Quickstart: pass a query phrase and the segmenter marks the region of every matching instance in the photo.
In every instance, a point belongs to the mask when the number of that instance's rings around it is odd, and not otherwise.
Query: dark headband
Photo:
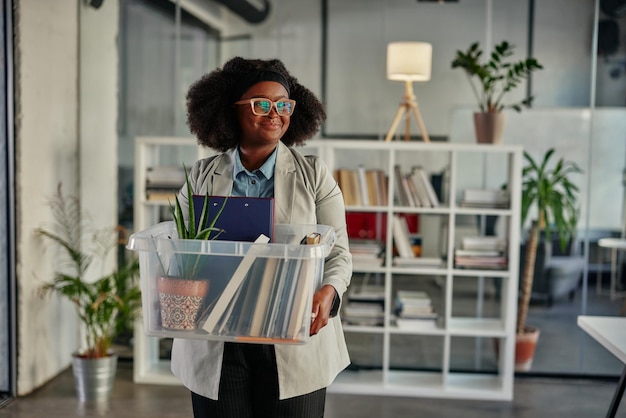
[[[256,70],[245,75],[236,82],[232,90],[231,102],[238,101],[246,91],[256,83],[264,81],[271,81],[280,83],[287,91],[289,96],[290,90],[287,79],[281,74],[275,71],[269,70]]]

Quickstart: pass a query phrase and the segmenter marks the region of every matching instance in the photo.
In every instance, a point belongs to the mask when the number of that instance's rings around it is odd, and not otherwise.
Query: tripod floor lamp
[[[389,130],[384,141],[390,141],[404,116],[405,122],[405,141],[410,141],[410,136],[411,114],[415,117],[424,142],[430,142],[430,140],[421,116],[413,89],[413,81],[426,81],[430,80],[432,61],[432,45],[424,42],[394,42],[387,45],[387,78],[390,80],[405,81],[405,94],[403,100],[400,104]]]

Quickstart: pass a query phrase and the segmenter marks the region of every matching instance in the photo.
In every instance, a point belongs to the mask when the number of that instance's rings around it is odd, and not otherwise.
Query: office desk
[[[581,328],[626,365],[626,317],[585,316],[580,315],[577,319],[577,324]],[[626,385],[626,366],[625,366],[612,400],[608,411],[606,417],[614,417],[616,413]]]
[[[609,292],[611,301],[618,297],[625,296],[626,292],[624,291],[619,292],[616,290],[617,282],[618,270],[620,266],[617,265],[617,250],[623,251],[626,250],[626,239],[614,238],[603,238],[598,240],[597,245],[601,248],[606,248],[611,250],[611,261],[610,284],[610,288]],[[602,294],[601,283],[601,273],[599,270],[597,277],[597,294]],[[599,251],[598,256],[601,259]]]

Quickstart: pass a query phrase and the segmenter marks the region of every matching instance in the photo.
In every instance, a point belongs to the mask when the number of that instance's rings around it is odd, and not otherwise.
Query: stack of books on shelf
[[[361,165],[355,170],[342,168],[334,170],[334,177],[342,191],[346,206],[382,206],[387,205],[387,177],[385,171],[378,169],[367,169]]]
[[[344,323],[350,325],[375,326],[382,326],[384,323],[384,317],[383,304],[374,302],[355,302],[349,301],[342,309],[342,318]]]
[[[153,167],[148,167],[146,171],[146,199],[149,201],[173,201],[178,192],[185,182],[185,172],[182,167],[174,166],[155,166]]]
[[[432,329],[436,328],[437,314],[434,310],[431,299],[426,292],[420,291],[398,290],[396,300],[396,325],[402,329]]]
[[[483,236],[485,237],[466,237],[462,239],[460,248],[455,249],[454,259],[456,268],[493,269],[506,269],[508,265],[506,253],[507,246],[505,240],[501,238]]]
[[[363,285],[351,287],[347,297],[346,302],[342,307],[342,319],[345,324],[352,325],[365,325],[376,326],[384,324],[384,286],[380,285]]]
[[[510,198],[508,190],[496,189],[464,189],[461,204],[462,207],[482,208],[509,208]]]
[[[363,286],[350,287],[350,291],[348,297],[350,301],[367,302],[384,302],[384,285],[361,285]]]
[[[352,257],[353,264],[362,267],[382,267],[384,247],[383,243],[377,240],[363,239],[350,239],[349,246]]]
[[[398,256],[393,258],[393,264],[397,266],[410,267],[440,267],[442,262],[440,258],[432,257],[416,257],[409,237],[410,237],[408,225],[405,218],[395,214],[393,217],[392,231],[396,250],[397,250]]]
[[[439,200],[428,175],[424,169],[420,166],[414,166],[409,173],[403,172],[398,164],[394,167],[395,175],[396,197],[399,205],[411,207],[436,208],[440,206]]]

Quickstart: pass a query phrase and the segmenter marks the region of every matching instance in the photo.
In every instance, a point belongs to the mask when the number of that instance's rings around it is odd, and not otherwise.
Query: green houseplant
[[[522,172],[522,225],[524,225],[531,212],[537,215],[531,221],[522,268],[516,330],[518,341],[516,348],[516,362],[518,370],[523,370],[528,368],[532,362],[536,342],[539,335],[539,330],[526,324],[534,276],[534,269],[539,238],[541,229],[545,231],[546,240],[550,240],[551,234],[556,232],[563,247],[575,233],[578,219],[577,195],[580,189],[570,180],[570,175],[583,172],[574,162],[561,158],[552,166],[551,159],[555,152],[554,147],[545,152],[541,162],[536,161],[525,151],[524,156],[527,163]]]
[[[169,264],[164,263],[161,256],[157,253],[162,273],[157,283],[161,316],[161,324],[164,328],[178,330],[193,330],[197,328],[198,321],[201,317],[201,309],[209,290],[210,282],[207,277],[201,277],[206,270],[207,256],[200,254],[191,254],[180,251],[176,242],[172,240],[172,252]],[[226,199],[209,224],[209,194],[207,190],[198,226],[195,225],[195,208],[191,201],[192,191],[186,168],[185,170],[186,189],[189,199],[186,218],[177,195],[174,204],[170,204],[170,209],[177,234],[177,238],[181,240],[201,240],[216,239],[224,231],[214,226],[225,207]]]
[[[513,62],[508,59],[514,54],[514,46],[505,40],[495,46],[488,61],[483,61],[483,52],[477,42],[471,44],[466,51],[457,50],[456,55],[451,65],[453,69],[458,68],[463,70],[467,76],[479,108],[479,112],[475,113],[474,118],[478,142],[499,142],[503,127],[504,117],[502,111],[508,108],[520,112],[523,106],[529,107],[533,99],[533,95],[517,102],[509,103],[504,101],[506,94],[517,88],[522,81],[529,77],[532,72],[543,68],[535,58],[528,58]]]
[[[48,201],[53,214],[54,224],[48,228],[37,228],[36,233],[59,246],[66,257],[66,268],[56,272],[52,281],[44,284],[39,289],[42,297],[54,293],[70,301],[76,309],[84,338],[84,347],[73,354],[74,373],[77,377],[77,389],[81,400],[88,400],[94,397],[107,396],[111,388],[115,371],[117,357],[111,350],[111,346],[116,336],[122,331],[131,327],[140,310],[141,302],[140,290],[136,280],[139,270],[139,264],[137,258],[129,258],[124,264],[92,281],[86,278],[89,269],[94,261],[104,261],[111,250],[117,247],[119,231],[114,228],[92,229],[86,222],[80,221],[80,205],[77,197],[64,195],[59,183],[56,194]],[[93,388],[89,383],[96,383],[77,375],[83,370],[90,374],[91,368],[108,367],[111,379],[106,383],[110,387],[101,391]],[[93,244],[85,248],[87,242]]]

